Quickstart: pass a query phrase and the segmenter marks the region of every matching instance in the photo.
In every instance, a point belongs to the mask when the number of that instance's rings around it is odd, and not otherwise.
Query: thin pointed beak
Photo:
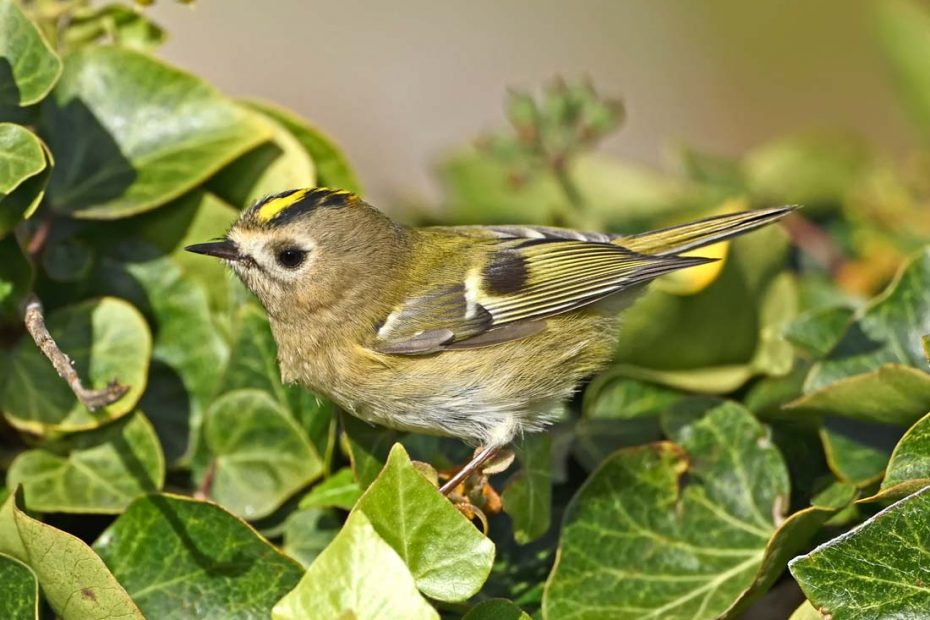
[[[191,252],[215,257],[227,260],[234,261],[240,260],[243,258],[234,242],[227,239],[223,240],[186,246],[185,250]]]

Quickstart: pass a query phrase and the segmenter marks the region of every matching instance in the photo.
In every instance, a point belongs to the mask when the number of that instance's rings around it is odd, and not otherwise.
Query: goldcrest
[[[543,430],[580,381],[606,367],[618,341],[618,315],[656,277],[714,260],[681,254],[748,232],[783,217],[791,207],[762,209],[717,216],[669,228],[627,236],[530,226],[409,227],[395,222],[350,192],[323,188],[291,190],[265,198],[245,211],[222,240],[188,246],[187,250],[223,259],[262,303],[271,321],[283,381],[298,383],[333,400],[347,412],[367,421],[400,430],[451,436],[480,448],[472,461],[442,488],[446,493],[519,434]]]

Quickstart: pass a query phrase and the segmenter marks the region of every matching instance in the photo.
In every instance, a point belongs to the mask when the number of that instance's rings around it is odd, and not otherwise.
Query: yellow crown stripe
[[[268,222],[288,207],[306,197],[310,190],[304,189],[287,195],[271,199],[260,206],[256,214],[257,219],[262,222]]]

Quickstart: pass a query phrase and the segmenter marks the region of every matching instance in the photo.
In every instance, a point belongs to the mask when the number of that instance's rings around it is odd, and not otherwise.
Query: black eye
[[[304,261],[306,256],[306,252],[302,250],[294,248],[287,248],[277,252],[276,259],[281,266],[292,269],[300,266]]]

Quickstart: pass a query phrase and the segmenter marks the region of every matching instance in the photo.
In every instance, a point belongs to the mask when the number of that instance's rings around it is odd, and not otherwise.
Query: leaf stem
[[[85,389],[77,372],[74,368],[71,359],[62,351],[53,338],[46,327],[43,308],[39,299],[33,294],[28,298],[25,309],[25,327],[42,353],[48,358],[59,375],[65,380],[80,402],[86,406],[90,411],[95,411],[117,401],[127,393],[130,387],[118,383],[116,379],[111,380],[105,388],[97,390]]]

